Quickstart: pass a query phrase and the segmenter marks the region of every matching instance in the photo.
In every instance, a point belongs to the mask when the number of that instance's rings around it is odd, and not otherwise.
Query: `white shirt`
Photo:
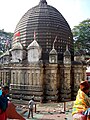
[[[32,100],[30,100],[29,103],[29,108],[33,109],[33,105],[35,105],[35,102]]]

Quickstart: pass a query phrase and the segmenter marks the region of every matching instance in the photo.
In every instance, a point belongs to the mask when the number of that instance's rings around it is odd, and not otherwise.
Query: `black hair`
[[[34,98],[31,99],[34,100]]]
[[[81,90],[86,94],[87,94],[86,91],[87,90],[89,90],[89,87],[85,87]]]
[[[3,86],[2,88],[5,90],[9,90],[9,86]]]

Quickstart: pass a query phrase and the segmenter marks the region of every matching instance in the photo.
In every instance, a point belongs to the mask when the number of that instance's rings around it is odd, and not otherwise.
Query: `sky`
[[[0,30],[3,29],[5,30],[3,31],[10,32],[14,32],[15,29],[17,24],[23,15],[31,8],[37,5],[41,1],[39,0],[0,0]],[[50,5],[54,7],[61,13],[68,23],[70,26],[72,30],[76,25],[77,25],[84,20],[88,19],[89,17],[90,19],[90,0],[46,0],[49,6]]]

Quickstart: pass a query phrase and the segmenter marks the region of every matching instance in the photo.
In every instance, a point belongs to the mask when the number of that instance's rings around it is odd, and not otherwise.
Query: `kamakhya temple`
[[[78,88],[81,81],[86,79],[86,64],[83,56],[78,52],[74,53],[73,40],[73,36],[70,28],[69,25],[61,13],[55,8],[49,5],[48,4],[46,0],[40,0],[38,5],[28,10],[22,17],[18,23],[15,30],[12,43],[12,47],[11,49],[6,51],[1,57],[0,55],[0,75],[1,85],[2,85],[6,84],[10,86],[10,90],[11,96],[14,99],[18,99],[22,98],[24,100],[30,100],[32,96],[34,96],[36,101],[40,101],[41,99],[45,102],[52,101],[58,102],[61,101],[65,101],[74,100],[77,93]]]

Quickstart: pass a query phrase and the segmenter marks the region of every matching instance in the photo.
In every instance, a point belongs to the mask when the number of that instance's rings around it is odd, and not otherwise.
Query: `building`
[[[83,58],[82,57],[78,52],[74,54],[73,45],[73,36],[71,32],[71,30],[67,22],[60,12],[55,8],[49,5],[48,5],[46,0],[40,0],[39,4],[36,6],[27,11],[20,20],[16,27],[12,43],[12,49],[6,52],[10,54],[5,54],[0,57],[0,74],[1,84],[9,84],[11,89],[12,98],[20,99],[21,98],[24,100],[30,100],[30,99],[33,95],[35,96],[35,100],[40,101],[40,100],[47,101],[68,101],[74,99],[76,95],[78,88],[79,83],[86,78],[86,65]]]

